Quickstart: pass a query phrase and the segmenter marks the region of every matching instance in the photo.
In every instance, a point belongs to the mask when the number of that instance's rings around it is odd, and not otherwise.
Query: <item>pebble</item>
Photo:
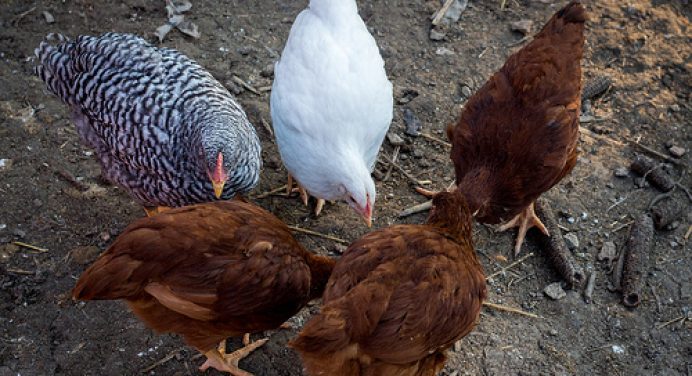
[[[555,329],[550,329],[549,334],[552,336],[557,336],[559,334],[557,330]]]
[[[525,19],[523,20],[515,21],[510,24],[511,30],[519,32],[525,35],[527,35],[531,33],[533,26],[533,22],[534,21]]]
[[[70,253],[70,257],[77,263],[81,265],[85,265],[91,263],[100,253],[100,249],[95,246],[81,246],[73,249]]]
[[[443,41],[446,36],[447,35],[443,32],[439,31],[435,29],[431,29],[430,32],[429,36],[430,40],[437,41]]]
[[[574,224],[576,220],[575,219],[575,218],[570,216],[570,217],[567,218],[567,222],[571,224]]]
[[[570,250],[574,250],[578,248],[579,246],[579,241],[577,236],[573,233],[569,233],[565,235],[564,234],[564,239],[566,243],[566,244]]]
[[[452,50],[446,47],[440,47],[438,48],[437,48],[435,53],[438,55],[443,56],[449,56],[457,54]]]
[[[545,287],[543,291],[545,295],[554,300],[558,300],[562,299],[566,297],[566,293],[563,289],[560,282],[555,282]]]
[[[245,56],[250,54],[253,50],[254,49],[250,46],[241,46],[236,49],[236,51],[240,54]]]
[[[420,135],[420,132],[422,128],[422,123],[411,109],[407,107],[403,111],[403,119],[406,126],[405,133],[410,136],[416,137]]]
[[[625,167],[619,167],[614,171],[614,175],[619,178],[624,178],[628,176],[629,174],[629,172],[627,168]]]
[[[617,253],[617,249],[614,243],[615,242],[605,242],[602,247],[597,257],[599,261],[605,261],[603,260],[610,262],[615,259],[616,259]]]
[[[397,103],[402,105],[408,103],[412,100],[416,98],[419,94],[416,90],[412,89],[404,89],[397,100]]]
[[[461,87],[461,92],[464,97],[469,98],[472,94],[471,89],[467,86],[465,85]]]
[[[683,156],[686,152],[686,149],[678,146],[673,146],[668,149],[668,150],[670,154],[674,157],[679,158]]]
[[[392,146],[401,146],[405,144],[405,143],[404,139],[397,134],[392,132],[387,133],[387,138],[389,142]]]
[[[25,231],[18,228],[16,228],[12,230],[12,233],[16,236],[20,238],[25,238],[26,234],[26,232]]]
[[[47,24],[51,24],[55,22],[55,19],[53,15],[47,11],[43,11],[42,14]]]
[[[670,106],[670,110],[673,112],[679,112],[680,110],[680,106],[678,104],[674,104]]]
[[[39,199],[37,198],[32,201],[33,205],[37,207],[41,207],[43,204],[43,202]]]
[[[275,67],[274,63],[270,63],[272,64],[267,64],[260,72],[260,74],[262,77],[269,78],[273,77],[274,73],[274,69]]]

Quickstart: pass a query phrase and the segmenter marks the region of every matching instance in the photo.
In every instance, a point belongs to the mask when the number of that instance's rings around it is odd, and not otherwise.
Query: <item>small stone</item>
[[[555,329],[550,329],[549,332],[550,335],[553,336],[557,336],[559,334],[557,330]]]
[[[446,36],[447,35],[443,32],[439,31],[435,29],[431,29],[430,32],[429,36],[430,40],[437,41],[443,41]]]
[[[627,168],[625,167],[619,167],[614,171],[614,175],[619,178],[624,178],[628,176],[629,174],[629,172]]]
[[[398,97],[397,102],[397,103],[401,105],[409,103],[412,100],[416,98],[419,94],[416,90],[412,89],[404,89]]]
[[[624,354],[625,350],[622,346],[618,345],[612,345],[612,349],[613,353],[614,353],[619,355]]]
[[[391,132],[387,133],[387,138],[389,142],[392,146],[401,146],[405,144],[405,143],[404,139],[395,133]]]
[[[43,203],[40,199],[36,198],[38,199],[34,199],[32,202],[35,207],[40,207],[44,204]]]
[[[525,35],[527,35],[531,33],[533,25],[533,21],[531,20],[518,20],[520,21],[515,21],[510,24],[511,30],[519,32]]]
[[[249,55],[252,51],[253,53],[253,48],[250,46],[241,46],[236,49],[236,51],[240,54],[244,56]]]
[[[405,133],[410,136],[416,137],[420,135],[420,132],[422,128],[422,123],[415,114],[410,108],[406,107],[403,111],[403,119],[406,126]]]
[[[579,246],[579,241],[577,236],[573,233],[569,233],[563,236],[566,244],[570,250],[574,250],[578,248]]]
[[[567,222],[571,224],[574,224],[576,220],[575,219],[575,218],[570,216],[570,217],[567,218]]]
[[[267,64],[260,72],[260,74],[262,77],[269,78],[273,77],[274,73],[274,69],[275,67],[274,63],[270,63],[272,64]]]
[[[450,56],[455,55],[455,52],[452,50],[446,47],[441,47],[437,48],[435,53],[438,55],[443,56]]]
[[[472,94],[471,89],[467,86],[465,85],[461,87],[461,91],[462,95],[466,98],[469,98]]]
[[[55,19],[53,15],[47,11],[43,11],[42,14],[47,24],[51,24],[55,22]]]
[[[74,248],[70,253],[70,258],[80,265],[85,265],[93,262],[100,253],[100,248],[93,246],[82,246]]]
[[[332,251],[337,254],[342,254],[347,250],[347,246],[342,244],[334,244],[332,247]]]
[[[12,231],[12,233],[16,236],[20,238],[25,238],[26,236],[26,232],[23,230],[18,228],[14,228]]]
[[[237,95],[241,94],[244,90],[244,89],[230,80],[226,81],[224,86],[232,93],[237,96]]]
[[[9,170],[12,165],[12,160],[10,159],[6,159],[2,158],[4,159],[0,159],[0,171],[2,171]]]
[[[680,110],[680,106],[678,104],[674,104],[670,106],[670,110],[673,112],[679,112]]]
[[[686,152],[686,149],[678,146],[673,146],[669,148],[669,153],[674,157],[679,158],[683,156]]]
[[[560,282],[556,282],[549,285],[544,288],[544,294],[548,296],[550,298],[554,300],[558,300],[562,299],[566,297],[566,293],[563,289]]]
[[[678,221],[673,221],[673,222],[666,226],[666,230],[669,231],[675,230],[676,229],[680,226],[680,222]]]
[[[99,238],[104,242],[106,242],[109,241],[111,238],[111,234],[107,231],[103,231],[99,234]]]
[[[605,242],[602,247],[597,257],[598,261],[606,261],[609,263],[616,259],[617,254],[617,250],[614,242]]]
[[[676,248],[679,244],[678,242],[674,241],[670,241],[670,243],[669,243],[671,247],[672,248]]]

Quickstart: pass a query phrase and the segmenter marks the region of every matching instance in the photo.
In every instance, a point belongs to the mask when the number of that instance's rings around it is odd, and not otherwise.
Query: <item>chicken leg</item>
[[[145,214],[146,212],[147,217],[151,217],[163,212],[171,209],[171,208],[163,206],[159,206],[149,207],[145,206],[144,208]]]
[[[288,175],[287,190],[286,194],[289,195],[294,192],[298,191],[300,195],[302,201],[305,206],[308,206],[309,195],[305,189],[301,186],[299,182],[296,181],[297,188],[293,188],[293,178],[290,174]],[[319,216],[323,207],[325,203],[324,199],[318,199],[314,211],[315,216]]]
[[[218,349],[215,349],[208,351],[204,354],[207,358],[206,362],[201,366],[199,368],[200,371],[204,371],[211,367],[222,372],[227,372],[234,376],[254,376],[253,374],[239,368],[238,363],[239,361],[247,356],[252,352],[266,343],[269,339],[265,338],[248,344],[230,354],[226,354],[226,341],[224,340],[220,343]],[[249,343],[249,335],[244,335],[244,343],[247,338]]]
[[[527,231],[532,227],[536,227],[547,236],[549,236],[548,230],[535,213],[534,208],[534,203],[532,203],[511,220],[497,228],[501,232],[514,227],[519,227],[514,252],[515,257],[519,253]]]

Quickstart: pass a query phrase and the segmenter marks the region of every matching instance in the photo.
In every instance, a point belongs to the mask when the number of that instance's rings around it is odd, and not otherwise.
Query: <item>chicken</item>
[[[426,225],[397,225],[370,233],[352,244],[337,263],[325,289],[322,311],[311,319],[290,345],[300,353],[309,375],[350,376],[366,375],[379,376],[413,376],[434,375],[442,369],[445,361],[445,350],[471,331],[476,324],[482,303],[486,296],[485,276],[472,245],[472,215],[461,192],[441,192],[433,198],[433,207]]]
[[[232,197],[249,191],[258,183],[261,164],[261,146],[254,128],[233,96],[200,65],[173,49],[155,47],[135,35],[108,33],[98,37],[80,36],[73,42],[58,34],[50,34],[35,51],[37,58],[36,73],[45,83],[48,89],[70,107],[72,119],[82,140],[94,150],[101,164],[103,177],[121,186],[146,208],[161,206],[174,207]]]
[[[571,2],[555,14],[529,44],[508,58],[504,65],[466,104],[457,123],[448,127],[447,132],[452,145],[451,157],[454,164],[458,189],[465,193],[469,205],[480,208],[474,217],[482,223],[495,224],[508,221],[498,229],[505,230],[518,225],[519,231],[514,250],[516,255],[520,250],[527,230],[535,226],[547,235],[548,231],[534,212],[534,203],[539,196],[556,184],[573,169],[576,163],[580,104],[581,76],[580,61],[583,55],[585,11],[579,2]]]
[[[73,298],[81,300],[126,300],[132,310],[144,323],[158,332],[172,332],[181,335],[188,344],[207,356],[207,361],[200,369],[211,367],[239,376],[251,375],[237,367],[238,360],[263,343],[259,341],[231,355],[225,355],[214,348],[227,337],[277,328],[286,320],[295,314],[310,300],[320,296],[335,263],[330,258],[314,255],[304,249],[292,236],[288,227],[277,218],[259,207],[237,200],[202,204],[168,210],[156,216],[137,220],[82,274],[73,291]]]
[[[293,178],[297,180],[303,200],[307,206],[308,193],[319,199],[314,213],[319,214],[325,200],[345,200],[370,226],[377,191],[371,175],[378,152],[392,120],[393,102],[392,86],[386,75],[383,61],[376,44],[359,15],[355,0],[310,0],[309,6],[297,16],[280,59],[276,64],[270,104],[276,139],[283,162],[289,173],[289,190]]]

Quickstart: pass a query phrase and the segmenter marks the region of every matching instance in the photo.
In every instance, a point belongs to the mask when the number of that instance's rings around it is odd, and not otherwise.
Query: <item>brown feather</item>
[[[460,191],[439,193],[433,200],[433,207],[426,225],[396,225],[370,233],[353,243],[337,263],[326,287],[321,312],[310,320],[290,345],[300,353],[309,375],[355,376],[362,375],[404,375],[419,376],[436,374],[444,365],[444,351],[474,327],[486,292],[484,273],[474,251],[471,239],[471,214]]]
[[[529,44],[508,58],[504,65],[466,104],[457,123],[447,127],[447,134],[453,146],[451,154],[459,187],[466,195],[472,212],[478,211],[476,218],[483,223],[499,223],[513,218],[569,173],[576,164],[581,82],[580,61],[583,55],[585,11],[579,2],[572,2],[555,14]]]
[[[125,299],[135,314],[149,326],[159,332],[173,332],[182,335],[188,343],[203,352],[210,350],[221,340],[229,336],[274,329],[296,313],[311,299],[321,294],[335,262],[329,258],[311,254],[294,239],[288,227],[276,217],[252,204],[235,200],[204,204],[170,210],[153,217],[139,219],[129,226],[110,247],[80,278],[73,291],[74,298],[83,300],[106,299]]]

